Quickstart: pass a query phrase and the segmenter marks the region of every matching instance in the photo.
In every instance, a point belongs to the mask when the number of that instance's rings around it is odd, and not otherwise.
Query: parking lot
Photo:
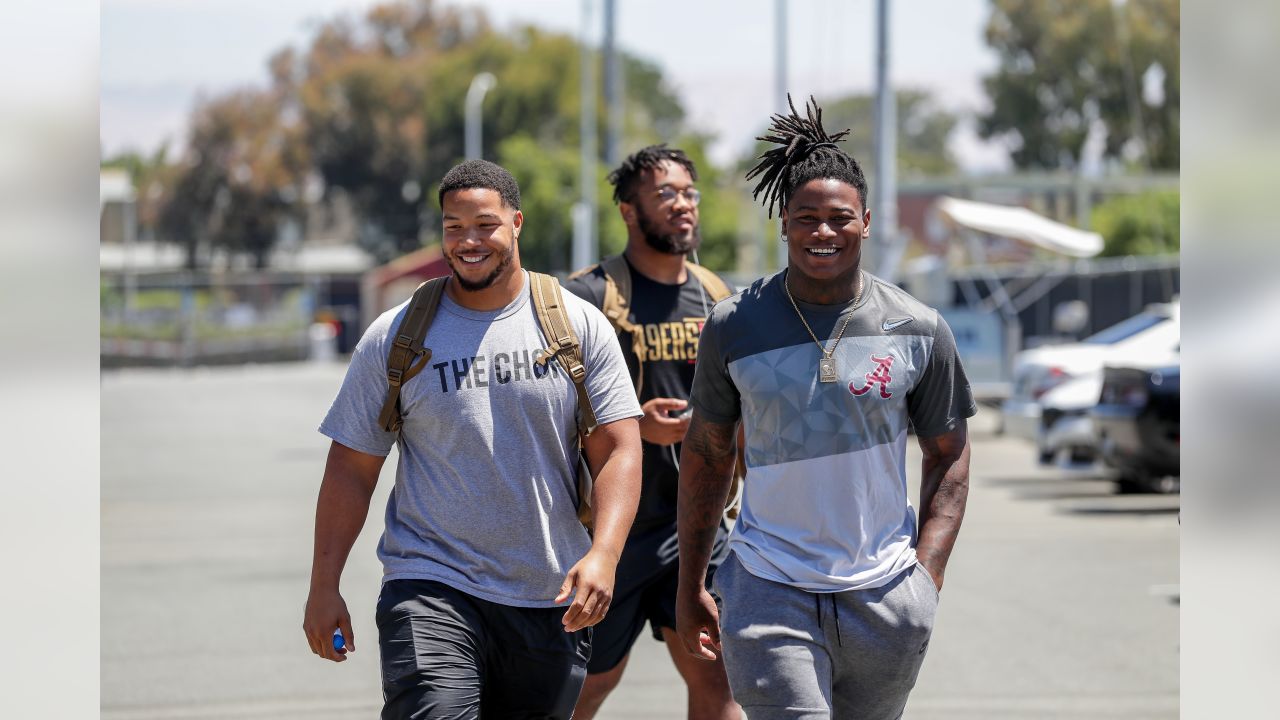
[[[299,627],[308,583],[314,502],[328,441],[315,430],[343,375],[340,364],[292,364],[189,371],[122,371],[105,373],[102,380],[102,640],[101,679],[102,717],[111,719],[250,718],[367,718],[376,716],[380,701],[373,609],[381,571],[373,554],[392,471],[388,462],[368,523],[352,554],[342,586],[354,618],[359,651],[339,666],[312,657]],[[1178,496],[1118,495],[1107,480],[1036,468],[1032,446],[994,433],[995,417],[985,410],[973,423],[973,460],[968,514],[950,566],[931,648],[906,718],[1177,718],[1179,689]],[[602,710],[602,718],[682,718],[684,692],[662,646],[642,637],[622,685]],[[919,452],[908,453],[913,487],[918,484]]]

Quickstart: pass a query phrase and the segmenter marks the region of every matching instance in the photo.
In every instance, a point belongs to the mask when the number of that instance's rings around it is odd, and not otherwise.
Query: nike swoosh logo
[[[908,323],[912,322],[914,318],[910,317],[905,317],[903,318],[893,318],[885,320],[882,325],[882,330],[886,332],[891,331]]]

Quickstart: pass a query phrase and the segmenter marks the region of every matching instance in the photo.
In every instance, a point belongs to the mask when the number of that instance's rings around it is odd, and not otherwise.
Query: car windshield
[[[1097,333],[1083,340],[1082,343],[1105,345],[1113,344],[1129,338],[1156,325],[1167,320],[1165,316],[1149,312],[1143,312]]]

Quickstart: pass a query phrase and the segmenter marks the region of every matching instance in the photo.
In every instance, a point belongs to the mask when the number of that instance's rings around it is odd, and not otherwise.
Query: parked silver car
[[[1180,316],[1178,302],[1152,305],[1139,314],[1076,343],[1040,347],[1024,351],[1015,356],[1012,396],[1003,404],[1004,429],[1007,433],[1035,442],[1040,460],[1046,463],[1092,463],[1097,455],[1097,442],[1088,411],[1097,403],[1102,387],[1102,371],[1105,364],[1123,363],[1137,366],[1166,363],[1177,353],[1180,340]]]

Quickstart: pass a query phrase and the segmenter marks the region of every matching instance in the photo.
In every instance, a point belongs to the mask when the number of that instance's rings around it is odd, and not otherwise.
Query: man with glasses
[[[700,246],[696,167],[683,151],[660,145],[643,148],[625,159],[609,176],[619,211],[628,231],[625,252],[575,274],[565,287],[603,310],[617,331],[642,406],[643,480],[640,507],[617,568],[614,598],[608,616],[594,628],[592,657],[574,718],[590,720],[622,677],[632,646],[648,622],[656,640],[664,641],[688,689],[688,718],[740,718],[740,709],[733,701],[722,662],[705,663],[684,653],[675,634],[675,600],[678,578],[676,512],[680,444],[689,425],[688,403],[701,329],[713,303],[731,293],[727,282],[685,258]],[[716,544],[722,550],[727,533],[722,521]]]

